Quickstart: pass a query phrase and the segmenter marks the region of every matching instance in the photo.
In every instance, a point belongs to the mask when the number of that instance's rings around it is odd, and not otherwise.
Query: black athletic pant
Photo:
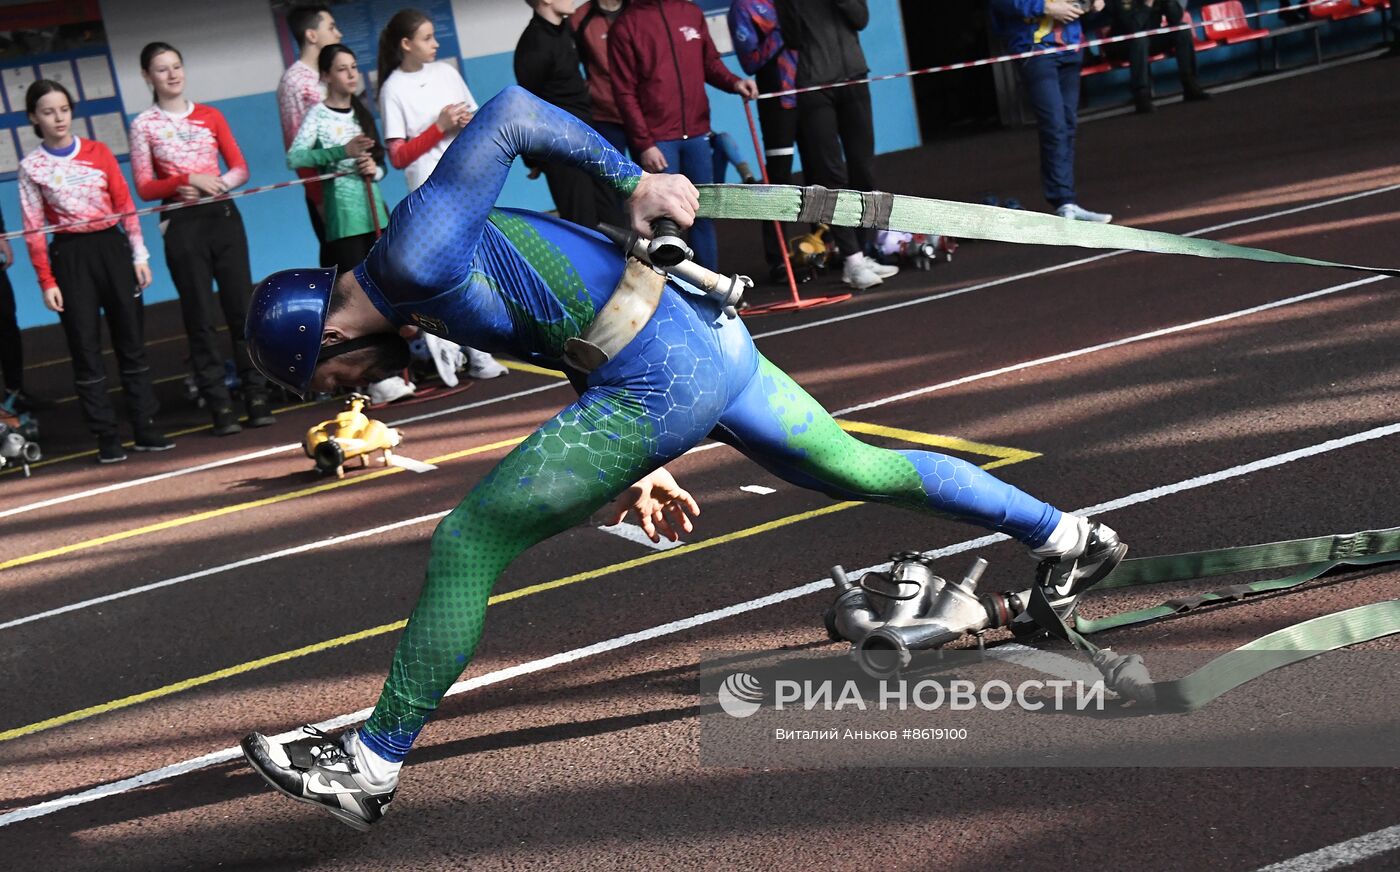
[[[758,100],[758,119],[762,136],[765,162],[769,183],[779,185],[791,185],[794,148],[798,125],[798,109],[782,107],[780,99]],[[780,268],[783,262],[782,250],[786,243],[779,235],[773,222],[764,222],[762,230],[766,263],[772,269]]]
[[[218,285],[217,305],[228,328],[235,364],[246,394],[258,394],[266,391],[266,380],[251,362],[244,337],[246,315],[252,288],[247,239],[241,216],[232,202],[208,204],[172,211],[164,235],[167,263],[178,292],[196,384],[208,407],[216,410],[230,406],[230,397],[224,382],[224,357],[217,334],[214,282]]]
[[[873,120],[869,88],[867,83],[798,94],[798,141],[804,164],[804,174],[807,184],[816,184],[831,188],[848,188],[863,191],[875,191]],[[862,243],[873,242],[875,231],[862,228],[859,239],[852,228],[831,227],[832,235],[843,257],[862,252]]]
[[[311,224],[319,246],[319,256],[323,267],[326,266],[327,255],[324,224],[320,211],[311,198],[307,195],[306,203]]]
[[[1135,95],[1150,93],[1150,54],[1171,51],[1175,54],[1180,79],[1185,89],[1197,88],[1194,42],[1191,29],[1186,29],[1170,34],[1161,34],[1106,46],[1107,56],[1116,61],[1127,60],[1130,64],[1130,87]],[[1126,4],[1121,0],[1114,0],[1111,34],[1120,35],[1159,28],[1164,17],[1169,27],[1184,23],[1183,5],[1175,0],[1153,3],[1131,0]]]
[[[336,267],[341,274],[351,271],[365,259],[376,241],[373,232],[327,241],[322,247],[322,256],[320,264],[323,268]]]
[[[3,373],[3,387],[13,391],[23,390],[23,367],[22,338],[17,319],[17,311],[13,288],[4,269],[0,267],[0,373]]]
[[[541,167],[560,218],[591,229],[601,222],[623,227],[627,226],[615,195],[603,180],[579,168],[557,163],[544,163]]]
[[[79,404],[90,431],[99,436],[116,433],[118,423],[107,389],[106,367],[102,356],[101,315],[105,314],[125,396],[127,416],[136,428],[148,424],[158,408],[144,347],[144,315],[142,295],[135,282],[131,250],[125,235],[114,227],[98,232],[55,234],[49,248],[52,270],[63,297],[64,311],[59,314],[69,348]]]

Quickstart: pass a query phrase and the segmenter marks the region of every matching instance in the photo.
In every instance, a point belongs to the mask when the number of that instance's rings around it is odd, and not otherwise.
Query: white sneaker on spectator
[[[440,378],[447,387],[456,387],[459,382],[457,372],[465,363],[465,355],[460,345],[425,332],[422,337],[429,355]]]
[[[383,405],[413,395],[417,387],[400,376],[392,376],[377,382],[370,384],[368,388],[368,394],[373,405]]]
[[[857,290],[865,290],[882,284],[882,278],[872,267],[873,262],[862,254],[856,254],[844,260],[842,278],[843,283]]]
[[[1066,203],[1057,208],[1056,214],[1060,217],[1072,220],[1084,221],[1094,223],[1111,223],[1113,215],[1106,213],[1098,213],[1085,209],[1074,203]]]
[[[473,379],[480,380],[496,378],[509,374],[509,370],[498,362],[489,354],[464,346],[463,349],[466,353],[468,365],[468,376]]]
[[[866,262],[872,272],[883,280],[898,274],[900,270],[898,266],[884,264],[874,259],[867,257]]]

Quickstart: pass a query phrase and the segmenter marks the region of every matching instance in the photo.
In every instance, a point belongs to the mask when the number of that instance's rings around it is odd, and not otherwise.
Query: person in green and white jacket
[[[384,174],[384,151],[372,116],[357,95],[362,83],[353,51],[341,43],[323,47],[317,63],[327,92],[324,100],[309,110],[289,149],[287,158],[290,169],[311,168],[323,173],[333,171],[356,171],[351,175],[341,176],[328,183],[325,200],[325,244],[322,250],[321,267],[335,266],[345,274],[364,260],[389,217],[377,184]]]

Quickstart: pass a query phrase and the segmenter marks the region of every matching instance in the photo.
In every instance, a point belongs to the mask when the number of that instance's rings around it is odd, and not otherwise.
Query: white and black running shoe
[[[1104,523],[1079,518],[1080,532],[1078,544],[1063,555],[1044,559],[1037,566],[1035,584],[1043,589],[1050,604],[1065,623],[1071,621],[1079,599],[1087,590],[1108,576],[1124,558],[1128,550],[1127,544],[1122,542],[1117,533]],[[1033,633],[1040,629],[1028,613],[1022,613],[1013,620],[1011,630],[1018,636]]]
[[[334,736],[311,726],[304,726],[307,737],[278,742],[259,733],[253,733],[242,739],[241,748],[250,765],[279,791],[299,801],[319,805],[353,828],[364,832],[382,818],[395,793],[397,780],[386,786],[376,785],[362,774],[353,753],[346,749],[343,739],[352,734],[353,729],[342,736]]]

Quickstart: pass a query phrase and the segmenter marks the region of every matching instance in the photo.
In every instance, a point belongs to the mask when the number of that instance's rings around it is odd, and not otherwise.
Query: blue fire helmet
[[[256,287],[249,309],[245,333],[252,362],[265,377],[299,396],[305,396],[320,355],[322,333],[337,272],[335,268],[283,270],[272,274]]]

